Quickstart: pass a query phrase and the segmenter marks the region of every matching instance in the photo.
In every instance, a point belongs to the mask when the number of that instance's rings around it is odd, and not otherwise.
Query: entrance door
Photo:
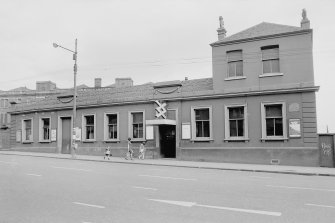
[[[160,125],[159,128],[160,142],[160,146],[161,156],[164,158],[176,158],[176,127],[173,125]]]
[[[61,153],[66,154],[70,154],[71,150],[71,118],[62,118],[62,144]]]

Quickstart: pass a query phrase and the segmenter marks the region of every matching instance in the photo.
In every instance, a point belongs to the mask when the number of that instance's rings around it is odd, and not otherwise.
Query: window
[[[283,103],[262,103],[262,138],[269,139],[285,139],[287,138],[286,127],[286,111],[285,104]]]
[[[243,75],[243,63],[242,54],[242,50],[238,50],[234,51],[231,51],[227,52],[228,70],[228,78],[242,77]]]
[[[22,142],[32,142],[33,140],[33,132],[32,123],[32,119],[26,119],[22,120]]]
[[[273,45],[271,46],[267,46],[261,47],[262,55],[263,73],[263,74],[272,73],[280,73],[279,58],[279,45]]]
[[[192,108],[192,139],[195,140],[207,140],[211,139],[212,135],[212,120],[211,107],[205,107],[201,108],[197,107],[199,108]]]
[[[132,131],[131,138],[136,139],[143,139],[144,137],[144,128],[143,124],[144,124],[143,116],[143,112],[132,112],[131,115],[132,124],[131,125]]]
[[[235,105],[233,106],[225,106],[225,140],[246,140],[248,137],[248,130],[247,125],[248,127],[247,116],[247,109],[246,105]]]
[[[50,118],[41,118],[40,121],[39,127],[40,126],[39,140],[43,142],[44,141],[50,141]]]
[[[105,138],[104,136],[105,141],[115,141],[119,139],[119,133],[118,135],[119,129],[119,127],[118,122],[119,124],[118,118],[118,114],[116,113],[112,113],[108,114],[105,114]]]
[[[95,115],[84,115],[83,118],[83,137],[84,141],[94,141],[96,139],[95,126],[96,121],[95,120]]]
[[[8,99],[0,99],[0,108],[8,108],[9,107],[9,103]]]

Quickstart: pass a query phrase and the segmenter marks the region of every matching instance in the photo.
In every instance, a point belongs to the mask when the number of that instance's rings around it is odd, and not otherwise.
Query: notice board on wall
[[[146,140],[153,140],[154,138],[154,129],[152,125],[150,126],[146,126]]]
[[[16,133],[16,142],[21,142],[21,137],[22,135],[21,130],[17,130]]]
[[[291,138],[300,137],[301,137],[301,126],[300,119],[289,119],[289,135]]]
[[[190,123],[182,123],[182,139],[191,139],[191,127]]]

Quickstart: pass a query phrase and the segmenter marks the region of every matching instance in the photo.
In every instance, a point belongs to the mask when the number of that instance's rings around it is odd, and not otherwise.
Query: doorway
[[[160,146],[161,156],[164,158],[176,158],[176,126],[172,125],[160,125],[159,128],[160,142]]]
[[[66,118],[61,118],[62,124],[62,134],[61,136],[62,138],[61,153],[66,154],[70,154],[71,150],[71,117],[64,117]]]

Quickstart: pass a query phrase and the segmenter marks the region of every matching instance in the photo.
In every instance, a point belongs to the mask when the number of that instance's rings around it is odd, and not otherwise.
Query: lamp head
[[[53,47],[56,48],[59,46],[58,44],[54,43],[53,42]]]

